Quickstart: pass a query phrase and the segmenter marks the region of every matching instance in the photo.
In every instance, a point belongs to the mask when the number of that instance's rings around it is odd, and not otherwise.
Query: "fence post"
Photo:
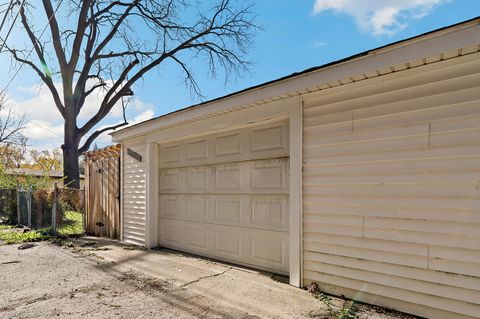
[[[51,225],[52,223],[52,229],[53,233],[56,233],[57,229],[57,225],[56,224],[57,220],[56,216],[57,210],[57,182],[55,182],[54,185],[53,197],[52,212],[52,220]]]
[[[32,228],[32,189],[31,185],[28,189],[27,202],[27,211],[28,227],[31,228]]]
[[[84,186],[83,189],[83,212],[82,216],[83,228],[84,234],[86,231],[86,213],[87,209],[86,198],[86,186]]]

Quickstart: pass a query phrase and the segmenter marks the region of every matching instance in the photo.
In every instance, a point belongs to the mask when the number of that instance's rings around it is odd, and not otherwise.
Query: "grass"
[[[74,211],[66,211],[62,222],[57,229],[57,234],[53,233],[51,228],[45,228],[24,232],[20,229],[9,225],[0,225],[0,241],[2,241],[6,244],[15,244],[29,242],[34,242],[50,240],[55,241],[65,237],[82,235],[84,233],[83,226],[82,214]]]
[[[82,213],[74,211],[66,211],[64,215],[63,222],[58,226],[57,233],[62,236],[72,236],[84,234]]]
[[[0,230],[0,241],[2,241],[6,244],[13,244],[29,242],[37,242],[39,241],[50,240],[52,237],[50,228],[35,230],[23,233],[22,231],[16,231],[12,228],[13,229],[6,229]]]

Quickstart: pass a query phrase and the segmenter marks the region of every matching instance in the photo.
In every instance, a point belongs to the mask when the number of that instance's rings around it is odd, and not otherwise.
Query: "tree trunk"
[[[63,172],[65,177],[64,180],[64,186],[68,186],[70,188],[80,189],[79,172],[79,162],[78,157],[79,159],[78,148],[78,143],[68,141],[65,138],[65,143],[63,146]]]
[[[80,138],[77,131],[75,120],[69,121],[68,118],[68,112],[65,120],[64,143],[62,146],[63,154],[63,160],[64,186],[71,188],[80,189],[79,168],[79,146]]]

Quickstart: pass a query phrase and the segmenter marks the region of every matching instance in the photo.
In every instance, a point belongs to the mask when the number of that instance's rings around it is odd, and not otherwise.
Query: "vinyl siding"
[[[146,213],[146,192],[145,143],[140,142],[134,143],[127,143],[122,147],[123,157],[123,223],[123,241],[142,246],[145,245]],[[141,155],[143,157],[141,162],[128,155],[127,150],[129,148]]]
[[[304,96],[303,241],[304,258],[303,265],[304,285],[317,280],[326,291],[432,318],[451,318],[480,317],[480,54],[474,53],[455,58],[321,91]]]

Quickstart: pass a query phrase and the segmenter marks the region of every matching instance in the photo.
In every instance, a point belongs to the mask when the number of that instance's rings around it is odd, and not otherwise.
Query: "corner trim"
[[[296,105],[292,106],[290,112],[290,191],[289,203],[290,215],[290,227],[289,231],[290,235],[290,284],[297,287],[302,287],[302,262],[303,260],[302,255],[303,251],[302,246],[302,201],[303,179],[302,169],[303,145],[303,122],[302,118],[303,104],[303,100],[300,95],[296,100]]]
[[[158,189],[159,173],[157,165],[158,165],[158,144],[150,141],[146,141],[145,167],[146,173],[146,223],[145,246],[148,248],[152,248],[158,246],[158,216],[159,212],[158,205]]]

